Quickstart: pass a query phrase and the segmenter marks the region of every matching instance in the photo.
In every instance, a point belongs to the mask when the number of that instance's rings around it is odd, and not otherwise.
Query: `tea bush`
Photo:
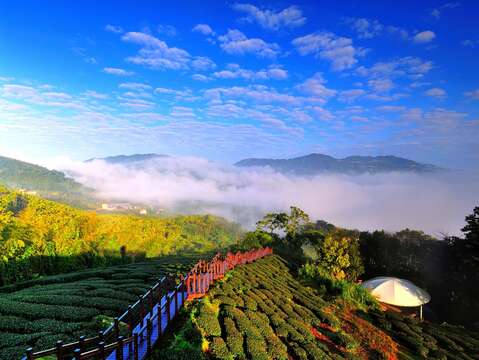
[[[348,285],[344,280],[340,285],[331,287],[334,291],[330,293],[306,286],[297,280],[285,262],[279,256],[270,256],[247,265],[236,267],[232,274],[214,286],[205,299],[193,306],[197,325],[209,347],[208,357],[214,359],[284,359],[416,359],[420,358],[443,359],[479,359],[479,335],[459,327],[422,322],[391,311],[384,312],[354,284]]]

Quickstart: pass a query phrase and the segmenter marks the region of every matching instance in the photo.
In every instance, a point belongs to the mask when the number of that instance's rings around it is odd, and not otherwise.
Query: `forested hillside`
[[[187,251],[209,251],[232,244],[237,241],[240,234],[239,226],[217,217],[207,215],[203,216],[141,217],[130,215],[102,215],[92,212],[79,210],[66,205],[10,190],[0,186],[0,286],[36,277],[40,275],[49,275],[83,268],[117,263],[119,258],[124,262]]]
[[[36,165],[5,157],[0,156],[0,183],[4,184],[12,188],[25,190],[27,192],[36,192],[43,197],[83,207],[88,207],[94,204],[93,191],[84,187],[84,186],[72,179],[65,176],[63,172],[52,170]]]

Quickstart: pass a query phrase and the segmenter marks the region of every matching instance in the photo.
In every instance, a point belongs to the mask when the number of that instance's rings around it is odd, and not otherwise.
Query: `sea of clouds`
[[[464,217],[479,205],[479,177],[475,174],[467,174],[463,172],[423,175],[408,173],[397,173],[357,175],[320,175],[312,177],[305,177],[284,175],[267,168],[240,168],[212,162],[202,158],[186,157],[175,157],[142,162],[141,166],[109,164],[101,160],[89,162],[76,162],[66,159],[57,159],[53,167],[63,170],[78,181],[96,190],[100,198],[143,203],[177,212],[188,213],[210,213],[223,216],[250,228],[267,212],[286,210],[292,205],[298,206],[310,214],[313,219],[323,219],[336,225],[363,230],[383,229],[393,231],[405,228],[418,229],[437,236],[444,234],[458,235],[464,224]]]

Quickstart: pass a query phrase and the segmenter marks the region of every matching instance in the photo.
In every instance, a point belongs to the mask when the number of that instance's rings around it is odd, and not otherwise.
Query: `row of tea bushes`
[[[436,324],[425,322],[421,322],[413,318],[408,317],[404,317],[394,312],[386,312],[375,311],[368,314],[361,314],[366,318],[379,327],[386,331],[399,343],[407,350],[402,354],[405,359],[416,356],[424,358],[444,359],[479,359],[479,333],[466,330],[463,327],[446,324]]]
[[[0,360],[10,360],[19,358],[28,346],[32,346],[35,351],[53,347],[57,339],[66,342],[76,341],[81,335],[94,336],[100,328],[100,314],[112,317],[120,315],[161,277],[171,273],[186,273],[197,261],[200,255],[183,256],[171,256],[145,262],[54,276],[30,281],[26,284],[19,284],[0,289]]]
[[[284,261],[279,256],[269,256],[254,263],[238,267],[212,288],[206,298],[195,304],[190,311],[194,322],[208,345],[204,356],[214,359],[251,359],[255,360],[286,359],[310,360],[315,359],[430,359],[479,359],[479,334],[455,326],[432,324],[391,312],[384,312],[376,308],[361,310],[340,298],[328,296],[328,300],[319,292],[300,283],[293,275]]]
[[[216,359],[253,359],[257,360],[280,359],[286,360],[291,357],[295,359],[316,359],[343,358],[343,353],[354,354],[355,343],[338,327],[339,321],[335,316],[328,312],[328,304],[312,290],[302,285],[294,279],[285,263],[278,256],[269,256],[252,264],[237,267],[227,279],[211,290],[206,300],[199,303],[194,311],[196,324],[209,344],[208,349],[209,355]],[[331,343],[325,343],[315,337],[313,329],[324,330],[319,326],[326,323],[331,326]],[[344,353],[340,350],[342,346],[347,347]]]

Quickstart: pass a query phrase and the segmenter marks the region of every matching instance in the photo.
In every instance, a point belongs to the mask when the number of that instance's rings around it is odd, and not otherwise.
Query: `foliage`
[[[34,191],[43,196],[50,199],[84,207],[89,207],[95,203],[92,190],[84,187],[79,183],[70,178],[66,177],[63,172],[52,170],[36,165],[5,157],[0,156],[0,181],[10,187],[15,188],[23,189],[27,191]]]
[[[415,358],[472,359],[479,358],[479,334],[457,327],[424,322],[389,311],[385,312],[373,304],[361,300],[362,306],[334,295],[334,288],[326,289],[322,296],[315,289],[306,287],[296,280],[290,269],[282,259],[275,255],[258,260],[252,264],[236,267],[231,277],[217,284],[209,293],[206,299],[192,307],[196,319],[201,318],[203,312],[209,313],[206,317],[213,317],[218,306],[219,312],[214,318],[220,321],[220,332],[206,322],[194,321],[195,326],[209,345],[206,354],[211,359],[334,359],[404,359]],[[330,281],[344,293],[358,291],[358,293],[346,295],[351,297],[366,296],[367,292],[360,293],[362,288],[345,280],[337,280],[330,277]],[[251,300],[256,306],[247,305]]]
[[[346,280],[341,279],[339,280],[332,276],[330,272],[320,266],[312,264],[305,264],[300,269],[299,274],[303,279],[313,281],[318,286],[324,289],[324,293],[334,297],[338,297],[358,308],[364,309],[373,308],[377,308],[378,304],[375,298],[366,289],[359,285]]]
[[[56,340],[75,341],[80,335],[93,336],[99,331],[111,325],[113,317],[118,316],[132,303],[162,276],[178,272],[183,273],[190,269],[204,254],[178,256],[167,256],[145,262],[98,269],[80,271],[75,273],[52,276],[16,284],[0,294],[0,338],[6,339],[4,345],[0,345],[0,360],[7,360],[18,358],[28,346],[33,346],[36,351],[52,347]],[[125,325],[120,322],[120,331],[126,335]]]
[[[28,195],[21,194],[4,189],[0,194],[0,286],[45,275],[68,272],[80,269],[139,261],[145,257],[151,257],[187,252],[210,251],[227,246],[236,242],[240,235],[240,227],[215,216],[179,216],[167,218],[147,217],[140,217],[128,215],[99,215],[93,212],[82,211],[65,205]]]
[[[479,287],[470,285],[479,283],[479,274],[477,270],[479,266],[479,208],[475,208],[472,214],[466,217],[466,225],[463,229],[464,237],[446,237],[444,241],[438,240],[420,231],[406,229],[396,233],[388,233],[384,231],[364,232],[360,234],[360,248],[365,267],[365,278],[371,278],[377,276],[392,276],[409,279],[419,286],[425,289],[431,294],[432,300],[427,306],[434,311],[426,313],[432,320],[464,324],[468,326],[475,326],[479,329],[479,304],[476,300],[479,296]]]

